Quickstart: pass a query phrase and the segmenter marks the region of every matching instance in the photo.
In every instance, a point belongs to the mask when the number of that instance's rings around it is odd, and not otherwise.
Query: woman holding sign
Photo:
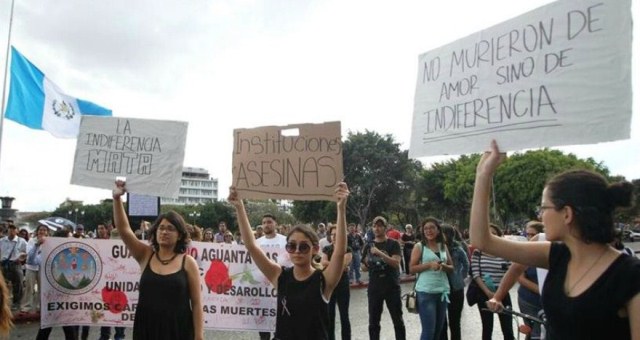
[[[235,206],[242,239],[256,265],[277,290],[277,309],[275,338],[281,340],[296,340],[300,339],[319,340],[328,340],[328,304],[334,289],[342,276],[344,267],[344,256],[346,252],[346,206],[349,193],[346,183],[339,183],[335,193],[335,197],[337,201],[337,228],[333,255],[326,269],[323,271],[314,267],[313,257],[319,252],[319,240],[317,235],[310,227],[303,225],[294,226],[287,236],[286,250],[290,255],[290,259],[293,264],[293,268],[285,268],[270,260],[256,242],[242,201],[239,197],[235,187],[231,187],[228,201]]]
[[[142,272],[139,291],[139,298],[134,321],[133,339],[163,339],[172,340],[191,339],[200,340],[204,338],[199,269],[195,260],[185,253],[187,244],[189,240],[184,221],[180,215],[173,211],[160,215],[150,228],[148,242],[139,240],[131,229],[120,197],[126,192],[125,182],[118,180],[113,191],[113,205],[114,221],[121,238],[132,255],[140,265]]]
[[[503,159],[494,140],[491,145],[491,150],[483,155],[478,165],[470,220],[472,244],[483,251],[526,265],[549,269],[542,294],[542,301],[548,321],[547,333],[550,339],[640,339],[640,260],[619,252],[609,245],[614,235],[613,214],[615,207],[631,205],[633,186],[626,181],[609,185],[601,175],[585,170],[569,171],[556,176],[547,182],[543,191],[539,211],[549,242],[517,242],[491,235],[489,228],[489,199],[493,174]]]

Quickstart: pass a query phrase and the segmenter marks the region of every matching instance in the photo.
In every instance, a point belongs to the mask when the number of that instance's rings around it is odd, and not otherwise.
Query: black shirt
[[[329,321],[328,308],[328,301],[325,301],[322,295],[324,287],[324,278],[321,271],[317,270],[308,278],[302,281],[296,280],[293,274],[293,268],[282,267],[282,271],[278,279],[278,286],[276,327],[275,338],[281,340],[298,340],[302,339],[315,340],[323,340],[328,339],[328,325]]]
[[[614,339],[618,340],[631,339],[629,317],[618,317],[618,311],[623,308],[636,294],[640,293],[640,260],[622,253],[587,290],[575,297],[570,297],[565,294],[564,285],[566,277],[568,263],[571,257],[569,249],[566,245],[559,243],[552,243],[549,258],[549,269],[544,286],[542,300],[548,323],[548,330],[549,338],[566,340],[575,339]]]

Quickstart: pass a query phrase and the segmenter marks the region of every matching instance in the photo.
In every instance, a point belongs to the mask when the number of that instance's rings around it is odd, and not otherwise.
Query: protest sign
[[[502,151],[525,148],[594,143],[629,138],[631,117],[631,40],[632,26],[630,0],[612,1],[557,1],[419,56],[410,150],[409,157],[480,152],[487,148],[491,139],[496,139]]]
[[[138,264],[120,240],[73,239],[65,238],[48,238],[42,247],[41,282],[42,296],[41,327],[67,325],[88,325],[132,327],[138,300],[139,284],[141,272]],[[256,266],[244,246],[218,243],[191,242],[187,252],[196,259],[201,273],[202,303],[205,329],[251,331],[271,331],[275,330],[276,300],[277,292]],[[282,264],[288,257],[284,249],[264,248],[268,257]]]
[[[126,177],[128,191],[132,193],[174,198],[178,196],[182,172],[188,123],[184,122],[111,117],[83,116],[78,137],[71,184],[75,184],[107,189],[113,188],[116,177]]]
[[[333,200],[336,185],[343,180],[342,146],[340,122],[329,122],[320,124],[300,124],[284,126],[271,126],[248,129],[234,129],[233,165],[232,169],[233,177],[232,181],[241,198],[262,199]]]

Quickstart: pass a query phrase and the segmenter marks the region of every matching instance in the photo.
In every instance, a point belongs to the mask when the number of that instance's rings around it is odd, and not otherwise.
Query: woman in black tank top
[[[346,251],[346,205],[349,192],[346,183],[339,183],[336,191],[335,198],[337,202],[337,228],[334,253],[326,269],[322,271],[314,266],[313,258],[319,251],[319,240],[317,234],[309,227],[305,225],[299,225],[292,228],[287,237],[287,243],[285,248],[290,255],[290,259],[293,264],[293,268],[285,268],[270,260],[256,242],[242,201],[235,188],[231,186],[228,200],[236,209],[242,240],[258,268],[278,291],[277,298],[277,309],[275,338],[281,340],[297,340],[301,339],[318,340],[326,340],[328,336],[328,310],[327,305],[333,291],[342,276],[344,265],[344,255]]]
[[[180,215],[173,211],[159,216],[148,231],[149,241],[140,241],[131,229],[120,197],[126,192],[124,181],[117,181],[113,194],[114,222],[123,241],[132,255],[141,266],[142,272],[134,324],[133,340],[178,340],[187,339],[204,340],[202,302],[200,296],[200,284],[199,271],[196,261],[190,256],[185,254],[188,238],[184,220]]]
[[[503,158],[494,140],[490,152],[485,153],[477,167],[475,187],[470,220],[472,245],[483,251],[526,265],[549,269],[542,291],[542,304],[548,321],[547,334],[549,339],[640,339],[640,260],[615,250],[610,244],[614,236],[613,214],[616,207],[631,205],[633,185],[625,181],[609,185],[603,176],[587,170],[574,170],[561,173],[547,182],[544,188],[538,214],[544,225],[547,242],[519,242],[493,236],[489,232],[489,200],[493,176]]]

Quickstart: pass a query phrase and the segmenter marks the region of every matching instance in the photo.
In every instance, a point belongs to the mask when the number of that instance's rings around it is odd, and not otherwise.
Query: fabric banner
[[[632,112],[631,69],[632,18],[630,0],[603,1],[586,0],[582,1],[557,1],[419,56],[410,150],[410,157],[481,152],[487,149],[492,138],[497,140],[502,151],[517,150],[525,148],[597,143],[629,138]]]
[[[188,123],[184,122],[113,117],[101,117],[83,116],[78,137],[71,183],[106,189],[113,189],[116,177],[126,177],[127,190],[132,193],[156,196],[177,198],[180,189]]]
[[[41,327],[68,325],[117,326],[132,327],[138,298],[139,283],[141,272],[138,263],[132,258],[121,240],[105,240],[62,238],[48,238],[42,249],[41,279],[42,289]],[[192,242],[187,252],[197,260],[201,273],[201,289],[205,329],[248,331],[275,331],[276,301],[276,291],[255,265],[244,246],[219,243]],[[283,249],[265,248],[267,255],[273,260],[283,262],[289,257]]]

